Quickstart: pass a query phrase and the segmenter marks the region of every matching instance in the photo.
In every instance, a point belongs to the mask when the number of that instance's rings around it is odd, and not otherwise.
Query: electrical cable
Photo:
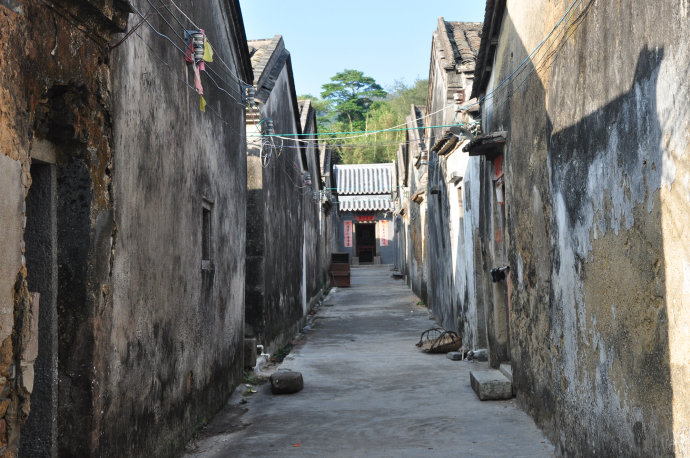
[[[531,58],[564,22],[566,18],[582,0],[573,0],[562,17],[552,29],[518,66],[512,73],[502,81],[492,90],[475,102],[458,108],[457,111],[466,111],[471,108],[480,104],[489,97],[493,98],[495,93],[499,90],[520,71],[524,68]],[[340,135],[359,134],[345,138],[355,138],[358,136],[366,136],[375,133],[379,133],[432,128],[455,127],[455,125],[449,126],[433,126],[429,127],[398,129],[404,123],[387,129],[371,131],[345,132],[325,133],[316,133],[317,136],[324,135]],[[456,104],[447,104],[439,110],[416,119],[419,120],[437,113],[455,105]],[[306,134],[295,134],[288,133],[284,134],[270,134],[270,135],[279,137],[283,136],[287,137],[291,136],[308,135]]]
[[[222,76],[217,73],[207,62],[206,65],[206,71],[207,75],[219,89],[228,95],[237,103],[241,103],[224,89],[220,87],[217,83],[209,74],[212,73],[229,86],[233,90],[242,98],[244,94],[240,91],[234,89],[231,84],[223,80]],[[173,26],[153,4],[150,0],[146,0],[147,2],[165,22],[178,39],[180,39],[185,46],[188,44],[183,35],[179,35]],[[175,16],[171,14],[178,23],[184,32],[184,26]],[[235,78],[237,82],[240,82],[236,76],[231,74],[230,76]],[[165,4],[161,5],[169,11],[169,10]],[[182,50],[182,54],[186,56],[186,52]]]
[[[574,0],[567,9],[565,13],[549,33],[528,55],[515,70],[492,90],[477,101],[476,104],[479,104],[490,96],[493,97],[493,94],[497,91],[513,77],[521,68],[525,66],[531,58],[553,34],[556,30],[564,21],[570,12],[578,4],[583,0]]]
[[[133,5],[131,6],[139,16],[144,20],[151,30],[159,36],[169,41],[184,57],[187,53],[181,48],[169,37],[165,34],[156,29],[147,18],[143,16],[139,10]],[[209,72],[205,72],[218,88],[220,89],[220,86],[210,77]],[[231,96],[234,102],[239,104],[240,106],[244,106],[244,104],[240,103],[237,99]],[[172,28],[168,21],[163,18],[167,25]],[[236,91],[238,95],[242,96],[243,95],[240,91]],[[222,91],[229,95],[231,95],[226,91]],[[214,71],[210,67],[209,68],[210,71]],[[217,73],[213,72],[218,77]],[[146,1],[151,4],[149,0]]]
[[[518,90],[523,87],[532,75],[533,74],[545,68],[549,68],[551,66],[546,63],[557,54],[556,53],[565,42],[565,40],[558,41],[560,37],[564,34],[567,28],[562,28],[558,35],[555,38],[549,45],[539,59],[535,62],[533,64],[532,68],[524,78],[508,92],[506,97],[499,105],[494,105],[494,109],[500,108],[507,103]],[[570,13],[570,17],[564,22],[567,26],[575,13],[574,8]],[[548,52],[557,42],[558,45],[550,55]],[[582,0],[577,0],[577,3],[581,3]]]
[[[207,111],[212,113],[215,116],[223,123],[230,128],[225,131],[228,132],[232,135],[235,135],[239,137],[244,138],[244,134],[234,129],[233,130],[234,125],[225,120],[209,103],[206,107]],[[162,58],[157,55],[155,51],[137,31],[135,34],[144,44],[150,50],[152,54],[157,60],[170,69],[173,70],[173,68],[170,63],[166,61]],[[196,89],[192,86],[185,80],[177,75],[173,72],[171,72],[175,77],[179,81],[190,90],[196,94]]]
[[[213,48],[214,52],[214,61],[217,56],[219,62],[223,64],[228,71],[228,75],[235,79],[237,82],[246,86],[250,86],[252,85],[242,80],[236,73],[232,71],[229,67],[223,60],[221,56],[217,54],[216,48]],[[170,0],[170,4],[175,7],[190,24],[197,30],[201,30],[201,28],[195,23],[191,19],[176,3]],[[159,0],[162,6],[164,7],[180,26],[184,31],[185,27],[183,23],[174,15],[163,1]],[[234,55],[230,53],[232,58],[234,59]],[[235,67],[237,68],[236,62]]]
[[[391,129],[393,128],[384,129],[380,130],[364,131],[337,132],[331,133],[326,132],[302,133],[269,134],[262,134],[263,137],[276,137],[280,138],[285,137],[312,136],[340,135],[359,134],[366,134],[366,135],[378,133],[399,132],[414,130],[421,130],[437,128],[448,128],[468,125],[472,125],[469,123],[458,123],[460,124],[439,125],[418,127]],[[355,137],[343,137],[346,138],[357,138]]]

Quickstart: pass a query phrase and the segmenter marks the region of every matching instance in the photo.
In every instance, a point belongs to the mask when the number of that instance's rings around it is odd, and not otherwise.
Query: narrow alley
[[[449,360],[445,354],[426,354],[414,347],[421,332],[433,325],[426,307],[416,305],[418,300],[403,282],[392,278],[390,265],[353,267],[351,288],[335,288],[325,300],[302,344],[298,345],[279,368],[300,371],[304,378],[304,390],[292,395],[271,395],[269,384],[260,385],[255,394],[247,394],[247,387],[241,384],[227,405],[187,448],[189,457],[272,456],[552,456],[553,448],[529,416],[517,407],[514,401],[480,402],[470,387],[469,371],[485,363]]]
[[[0,458],[304,456],[427,456],[690,457],[690,0],[496,0],[427,2],[195,0],[0,0]]]

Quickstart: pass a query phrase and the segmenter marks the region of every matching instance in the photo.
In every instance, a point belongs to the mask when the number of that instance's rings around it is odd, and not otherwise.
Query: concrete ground
[[[418,300],[401,280],[392,280],[390,266],[353,267],[351,288],[338,288],[325,300],[304,340],[285,361],[281,367],[303,372],[304,390],[292,395],[272,395],[268,384],[258,386],[256,394],[245,394],[246,387],[240,387],[227,406],[187,449],[187,456],[217,457],[242,456],[393,456],[553,456],[553,448],[528,415],[519,409],[513,401],[479,401],[470,387],[469,371],[481,363],[452,361],[441,355],[422,354],[415,346],[421,332],[433,325],[426,308],[415,306]]]

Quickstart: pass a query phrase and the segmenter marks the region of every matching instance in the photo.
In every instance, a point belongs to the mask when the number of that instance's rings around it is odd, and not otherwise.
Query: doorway
[[[370,223],[356,223],[356,227],[355,231],[356,235],[356,251],[360,263],[373,263],[375,254],[376,245],[375,230],[375,225]]]
[[[26,199],[26,228],[24,236],[26,249],[25,254],[28,274],[27,279],[29,290],[38,294],[39,299],[38,336],[38,354],[34,364],[35,377],[31,401],[31,410],[27,421],[22,428],[20,444],[20,455],[40,457],[56,456],[57,450],[57,348],[58,344],[57,323],[57,256],[56,197],[56,165],[33,159],[30,170],[32,181]]]

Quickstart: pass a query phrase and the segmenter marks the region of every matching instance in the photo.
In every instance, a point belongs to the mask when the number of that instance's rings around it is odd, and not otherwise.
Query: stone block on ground
[[[269,379],[271,384],[271,390],[273,394],[289,394],[298,392],[303,389],[303,378],[301,372],[291,371],[279,371],[272,374]]]
[[[512,367],[510,363],[506,363],[501,363],[499,369],[504,376],[512,383],[513,380],[512,375]]]
[[[448,352],[446,356],[447,356],[448,359],[455,361],[461,361],[463,358],[463,353],[461,352]]]
[[[470,371],[470,380],[472,388],[480,400],[500,400],[509,399],[513,397],[511,382],[498,370],[489,369],[487,370],[476,370]]]

